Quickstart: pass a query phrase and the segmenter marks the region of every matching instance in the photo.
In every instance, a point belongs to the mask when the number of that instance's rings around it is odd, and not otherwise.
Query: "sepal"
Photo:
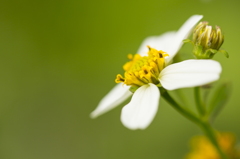
[[[225,57],[229,58],[229,55],[227,51],[225,50],[218,50],[225,55]]]
[[[194,51],[193,49],[194,56],[198,59],[212,59],[217,52],[219,52],[223,53],[225,57],[229,58],[229,56],[228,52],[224,50],[208,49],[204,50],[204,48],[200,45],[194,45]]]
[[[194,46],[193,40],[192,42],[190,39],[185,39],[184,38],[183,43],[190,43]]]

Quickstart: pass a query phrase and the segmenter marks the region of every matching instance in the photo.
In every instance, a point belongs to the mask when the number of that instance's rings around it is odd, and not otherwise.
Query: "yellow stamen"
[[[115,80],[116,83],[124,82],[126,80],[119,74],[118,74],[116,79]]]
[[[131,60],[133,59],[133,55],[132,54],[128,54],[128,59]]]
[[[141,86],[145,84],[150,83],[159,84],[158,76],[165,66],[165,57],[169,55],[161,50],[157,50],[148,46],[149,50],[148,55],[143,57],[138,54],[135,55],[129,54],[128,57],[130,61],[126,63],[123,67],[125,71],[124,75],[124,79],[119,73],[116,78],[115,82],[118,83],[122,82],[127,85],[132,86]]]
[[[136,54],[133,58],[133,55],[131,54],[129,54],[128,57],[130,60],[130,61],[126,63],[123,67],[124,71],[128,71],[136,61],[137,61],[142,57],[138,54]]]

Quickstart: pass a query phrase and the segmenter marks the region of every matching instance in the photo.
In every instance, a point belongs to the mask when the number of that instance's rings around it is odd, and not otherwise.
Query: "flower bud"
[[[218,52],[218,51],[223,43],[224,39],[224,37],[220,28],[221,27],[216,26],[216,29],[213,29],[212,26],[208,26],[208,22],[207,22],[203,21],[205,22],[200,22],[196,27],[193,32],[193,42],[194,48],[193,52],[197,59],[208,59],[213,57],[216,52]]]

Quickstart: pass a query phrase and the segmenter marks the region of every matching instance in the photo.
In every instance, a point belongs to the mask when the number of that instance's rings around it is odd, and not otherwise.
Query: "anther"
[[[150,52],[151,48],[148,44],[147,46]]]

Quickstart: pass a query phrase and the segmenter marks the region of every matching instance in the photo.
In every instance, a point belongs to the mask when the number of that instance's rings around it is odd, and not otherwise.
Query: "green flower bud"
[[[203,21],[205,22],[200,22],[196,27],[193,32],[193,41],[187,39],[183,41],[186,42],[190,42],[192,43],[194,48],[193,52],[196,58],[201,59],[209,59],[213,57],[218,51],[222,52],[226,57],[228,57],[228,53],[224,50],[219,50],[224,41],[224,37],[221,30],[219,26],[216,26],[216,29],[213,29],[212,26],[208,26],[208,22]]]

